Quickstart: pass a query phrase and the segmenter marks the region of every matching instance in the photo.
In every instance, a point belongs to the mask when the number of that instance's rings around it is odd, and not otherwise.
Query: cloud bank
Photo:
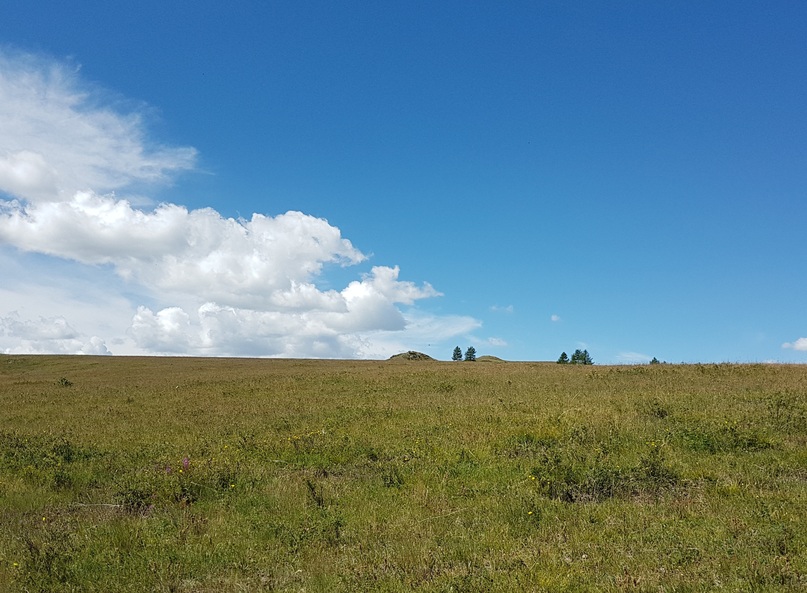
[[[93,336],[86,340],[68,323],[64,317],[42,318],[35,320],[22,320],[18,314],[15,312],[7,316],[0,318],[0,336],[5,336],[14,340],[19,344],[15,349],[9,349],[9,353],[24,353],[87,354],[105,355],[110,353],[103,340],[97,336]]]
[[[41,294],[47,280],[30,276],[30,271],[5,263],[7,286],[16,286],[16,309],[0,309],[0,349],[10,352],[123,353],[312,357],[383,357],[413,346],[412,340],[441,341],[479,327],[477,320],[459,316],[429,316],[416,308],[419,300],[441,296],[430,284],[401,280],[399,267],[377,265],[340,290],[319,288],[329,265],[354,266],[368,259],[328,221],[295,210],[274,216],[256,213],[248,219],[225,218],[212,208],[190,210],[181,205],[162,203],[147,211],[123,195],[129,188],[167,181],[178,172],[194,168],[195,149],[166,147],[150,142],[140,113],[125,113],[101,102],[103,94],[78,78],[77,68],[36,56],[0,54],[0,235],[0,249],[48,259],[50,273],[62,274],[66,283],[74,266],[89,268],[87,292],[93,292],[99,320],[95,325],[77,311],[87,307],[80,288],[49,300]],[[99,284],[108,285],[107,298],[98,296]],[[77,327],[70,314],[81,320],[83,327]],[[37,296],[27,300],[24,289]]]

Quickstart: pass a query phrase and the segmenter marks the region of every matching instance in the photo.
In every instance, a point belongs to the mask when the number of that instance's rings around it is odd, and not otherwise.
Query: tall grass
[[[464,363],[0,356],[0,591],[706,591],[801,591],[807,587],[805,510],[807,506],[807,367],[763,365],[661,365],[626,367],[587,367],[532,363]]]

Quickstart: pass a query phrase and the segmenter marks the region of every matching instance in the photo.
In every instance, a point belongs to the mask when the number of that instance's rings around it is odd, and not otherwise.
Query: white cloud
[[[109,355],[111,353],[106,346],[105,341],[101,338],[97,336],[92,336],[89,340],[83,344],[79,353],[89,355]]]
[[[25,150],[15,152],[7,152],[5,157],[0,157],[0,188],[9,193],[22,196],[35,196],[52,194],[57,192],[57,174],[54,168],[48,165],[41,154]]]
[[[550,318],[551,321],[554,322],[559,322],[561,321],[561,317],[560,316],[556,314],[552,314]]]
[[[40,317],[36,320],[22,319],[17,311],[13,311],[0,319],[0,338],[10,339],[15,346],[2,349],[5,353],[24,354],[35,354],[48,352],[62,354],[110,354],[103,340],[96,336],[87,337],[80,334],[61,316],[46,318]]]
[[[503,339],[495,337],[491,337],[486,340],[486,342],[489,346],[496,347],[505,347],[509,344]]]
[[[441,349],[433,353],[437,358],[449,357],[454,344],[448,345],[440,344],[461,337],[466,341],[475,342],[469,335],[472,331],[481,327],[481,323],[473,317],[454,315],[435,316],[416,309],[410,309],[403,312],[407,328],[403,331],[373,331],[360,334],[357,346],[358,355],[364,358],[385,358],[398,353],[410,350],[433,352],[433,347],[440,346]]]
[[[171,148],[149,144],[146,140],[143,109],[122,113],[99,103],[100,89],[94,88],[79,78],[77,67],[33,55],[0,51],[0,141],[0,190],[29,201],[46,201],[68,199],[77,191],[91,189],[100,192],[106,192],[127,186],[133,182],[165,182],[171,173],[192,168],[197,152],[189,147]]]
[[[623,364],[640,364],[649,363],[652,357],[645,354],[634,352],[620,352],[616,358],[618,363]]]
[[[322,293],[309,284],[304,290],[321,296],[308,298],[309,307],[290,309],[283,307],[251,309],[206,302],[190,314],[176,307],[166,308],[155,313],[146,307],[140,307],[135,316],[129,334],[140,348],[162,353],[181,352],[201,355],[234,353],[244,355],[322,357],[388,356],[399,351],[389,341],[389,337],[398,334],[399,341],[405,336],[410,341],[421,341],[425,338],[436,341],[461,333],[478,323],[467,318],[408,317],[394,305],[438,295],[428,283],[420,288],[409,282],[397,281],[398,268],[375,267],[362,281],[351,282],[343,291]],[[433,323],[426,331],[426,318]]]
[[[154,314],[148,307],[140,306],[132,320],[130,332],[139,346],[148,351],[167,353],[182,353],[188,351],[189,342],[190,316],[180,308],[176,307],[165,308]]]
[[[328,265],[353,266],[367,258],[327,220],[295,211],[273,216],[256,213],[249,220],[225,218],[211,208],[192,210],[177,204],[162,204],[147,210],[111,192],[147,182],[166,181],[172,173],[193,167],[195,152],[192,148],[167,148],[149,142],[140,112],[122,112],[102,103],[103,95],[79,78],[76,69],[35,56],[0,54],[0,197],[0,251],[0,275],[4,277],[0,315],[0,347],[8,351],[107,353],[107,343],[117,353],[330,357],[380,357],[463,334],[480,325],[474,318],[430,315],[417,310],[416,302],[441,295],[429,284],[401,280],[398,266],[378,266],[340,290],[318,288]],[[36,264],[27,267],[16,260]]]
[[[506,306],[492,305],[489,309],[493,312],[498,312],[510,314],[514,313],[514,308],[512,304]]]
[[[782,344],[782,348],[791,349],[798,351],[807,351],[807,337],[802,337],[791,343],[789,342]]]
[[[111,264],[121,277],[140,283],[154,290],[177,295],[198,295],[227,304],[245,306],[286,305],[292,308],[309,304],[306,300],[324,298],[303,285],[320,273],[325,263],[354,264],[366,258],[328,222],[296,211],[273,217],[255,214],[250,221],[226,219],[210,208],[190,211],[175,204],[162,204],[150,213],[136,209],[126,200],[79,191],[69,201],[26,204],[19,201],[0,201],[0,240],[22,250],[47,254],[88,264]],[[405,294],[400,294],[401,302],[412,302]],[[406,284],[398,290],[414,290]]]
[[[46,339],[50,340],[71,339],[76,338],[76,332],[67,322],[63,317],[56,317],[48,319],[40,318],[36,323],[29,320],[21,320],[16,312],[10,315],[0,319],[0,331],[8,335],[25,339]]]
[[[0,218],[0,238],[19,249],[55,255],[89,264],[104,264],[128,282],[124,287],[140,286],[148,290],[150,301],[167,303],[162,309],[139,305],[126,335],[136,352],[272,356],[357,356],[380,351],[388,356],[393,348],[370,347],[364,333],[398,332],[402,341],[410,331],[410,323],[397,305],[413,305],[416,301],[440,295],[431,285],[399,280],[399,267],[376,266],[360,280],[349,283],[343,290],[320,290],[314,283],[326,262],[357,263],[365,257],[324,220],[293,212],[273,218],[255,215],[251,222],[226,220],[210,209],[199,218],[181,208],[175,224],[165,223],[159,213],[144,214],[125,204],[117,209],[142,225],[136,232],[121,222],[120,232],[108,232],[97,216],[82,212],[81,240],[71,237],[69,219],[53,217],[54,226],[38,226],[38,220],[30,219],[13,203]],[[204,245],[186,238],[202,234],[201,227],[208,229]],[[433,334],[434,341],[446,335],[445,330]],[[178,239],[170,238],[169,228],[175,228]],[[467,322],[455,331],[466,331]],[[132,232],[142,236],[132,240]],[[63,204],[51,203],[45,209]],[[127,254],[125,244],[133,245]]]

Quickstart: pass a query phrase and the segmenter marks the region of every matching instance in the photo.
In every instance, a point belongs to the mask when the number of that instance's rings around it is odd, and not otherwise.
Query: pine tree
[[[453,361],[461,361],[463,357],[461,348],[457,345],[453,351],[452,360]]]
[[[470,362],[476,361],[476,351],[474,347],[473,346],[469,346],[465,353],[464,361],[468,361],[472,361]]]
[[[569,359],[567,354],[564,350],[564,352],[562,352],[558,360],[557,361],[558,364],[567,364],[569,363]]]
[[[570,360],[571,363],[574,364],[593,365],[593,361],[587,350],[576,349],[572,356]]]

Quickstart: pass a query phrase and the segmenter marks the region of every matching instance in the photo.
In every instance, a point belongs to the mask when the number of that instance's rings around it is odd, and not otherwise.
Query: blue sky
[[[807,362],[807,232],[807,5],[799,1],[670,3],[520,2],[140,2],[130,6],[91,1],[74,4],[9,0],[0,19],[0,351],[383,358],[409,348],[448,360],[455,345],[512,360],[555,360],[561,352],[587,348],[597,363],[748,361]]]

